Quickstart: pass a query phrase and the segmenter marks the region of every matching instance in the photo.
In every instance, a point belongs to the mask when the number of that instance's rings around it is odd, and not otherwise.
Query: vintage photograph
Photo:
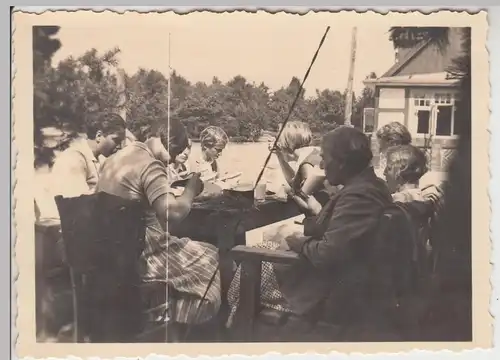
[[[407,14],[316,13],[303,16],[262,12],[125,14],[60,11],[49,14],[26,14],[24,47],[31,46],[32,87],[30,104],[26,128],[32,129],[31,168],[34,176],[29,184],[34,206],[32,254],[17,252],[17,256],[32,256],[34,343],[405,343],[473,343],[478,320],[488,320],[489,268],[477,264],[473,246],[487,263],[489,245],[488,228],[473,227],[473,210],[488,218],[490,203],[472,204],[486,198],[472,193],[487,187],[487,133],[489,91],[488,78],[488,61],[485,49],[486,15],[468,13]]]

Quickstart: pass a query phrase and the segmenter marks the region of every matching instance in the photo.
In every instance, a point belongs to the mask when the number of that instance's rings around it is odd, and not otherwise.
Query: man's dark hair
[[[327,149],[331,150],[331,156],[342,162],[347,173],[350,176],[355,175],[363,171],[370,165],[373,155],[371,150],[369,138],[364,133],[357,129],[349,126],[341,126],[326,134],[323,138],[323,143]]]
[[[98,131],[101,131],[105,136],[123,131],[127,128],[124,120],[119,114],[108,112],[101,112],[99,113],[90,114],[86,119],[86,130],[88,138],[93,140],[96,136]]]
[[[173,118],[170,121],[170,126],[168,126],[168,122],[166,119],[158,123],[156,134],[160,139],[164,147],[169,150],[169,154],[174,160],[177,155],[182,153],[189,144],[188,137],[186,129],[180,120]]]

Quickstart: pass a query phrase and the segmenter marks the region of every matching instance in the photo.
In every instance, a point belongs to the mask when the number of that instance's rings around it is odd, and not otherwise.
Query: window
[[[367,133],[371,133],[374,131],[375,117],[375,109],[373,108],[364,108],[363,111],[363,132]]]
[[[403,110],[405,107],[405,90],[402,88],[381,88],[379,94],[379,102],[378,107],[381,109],[399,109]]]
[[[455,107],[455,100],[453,94],[449,93],[436,93],[432,94],[419,92],[421,93],[413,93],[412,102],[414,113],[413,130],[418,134],[424,135],[447,136],[457,135],[457,132],[454,127]]]

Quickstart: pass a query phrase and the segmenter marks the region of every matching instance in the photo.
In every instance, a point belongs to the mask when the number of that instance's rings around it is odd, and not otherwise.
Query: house
[[[431,159],[431,169],[437,171],[444,171],[457,144],[457,134],[454,124],[457,96],[459,89],[458,80],[450,78],[447,72],[452,62],[461,52],[462,28],[450,28],[448,35],[448,43],[444,48],[440,48],[428,41],[424,41],[410,49],[399,49],[396,53],[396,59],[394,65],[379,78],[365,80],[365,85],[374,89],[375,97],[375,109],[365,109],[364,130],[375,132],[384,125],[394,121],[404,124],[412,134],[414,145],[425,148]],[[374,155],[378,153],[375,148]]]

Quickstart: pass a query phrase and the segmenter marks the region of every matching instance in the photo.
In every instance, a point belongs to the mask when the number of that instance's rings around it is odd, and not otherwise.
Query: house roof
[[[363,82],[367,85],[382,85],[425,86],[453,86],[457,85],[459,81],[456,79],[450,78],[448,73],[444,72],[437,73],[433,73],[417,74],[397,76],[387,76],[376,79],[368,79]]]
[[[431,41],[427,40],[416,46],[411,50],[407,53],[405,57],[393,65],[387,72],[382,75],[382,78],[394,76],[406,65],[420,53],[429,45]]]

